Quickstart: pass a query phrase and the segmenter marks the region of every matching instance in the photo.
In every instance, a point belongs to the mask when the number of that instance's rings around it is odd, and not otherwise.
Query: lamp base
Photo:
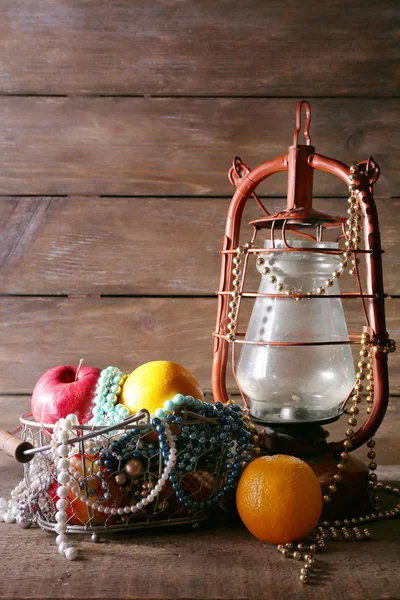
[[[333,454],[326,440],[329,433],[318,424],[309,424],[305,425],[299,425],[268,427],[259,434],[264,455],[285,454],[296,456],[308,463],[315,473],[320,482],[323,494],[328,494],[328,486],[334,484],[333,476],[338,472],[337,467],[339,458]],[[337,490],[331,497],[331,501],[325,504],[321,518],[330,522],[337,520],[351,519],[371,513],[372,509],[368,468],[362,461],[350,455],[346,462],[346,468],[341,471],[341,481],[336,484]]]

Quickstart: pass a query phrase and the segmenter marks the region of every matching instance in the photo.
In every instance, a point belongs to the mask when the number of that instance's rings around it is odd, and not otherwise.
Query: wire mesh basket
[[[29,413],[20,418],[19,436],[34,447],[25,454],[34,454],[33,459],[24,465],[24,490],[19,489],[19,498],[23,497],[23,523],[35,522],[43,529],[60,533],[57,514],[61,499],[66,517],[67,533],[100,533],[196,523],[206,518],[212,507],[218,504],[235,487],[245,464],[253,458],[255,448],[250,424],[238,405],[222,406],[202,404],[202,411],[181,407],[164,421],[151,417],[147,410],[142,410],[118,424],[106,427],[87,425],[75,425],[69,434],[67,455],[57,455],[61,440],[56,436],[55,425],[38,424]],[[67,481],[67,491],[60,496],[61,485]],[[61,465],[67,474],[64,480]]]

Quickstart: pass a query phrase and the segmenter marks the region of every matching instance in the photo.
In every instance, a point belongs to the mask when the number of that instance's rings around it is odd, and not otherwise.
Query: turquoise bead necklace
[[[95,405],[92,410],[93,416],[89,425],[99,426],[103,426],[121,423],[126,418],[130,415],[130,411],[123,405],[119,403],[119,397],[124,383],[129,374],[118,369],[117,367],[110,366],[102,370],[96,388]]]
[[[93,416],[89,424],[96,426],[105,426],[120,423],[131,414],[128,408],[119,403],[119,399],[123,385],[129,374],[113,366],[109,366],[102,370],[96,387],[95,404],[92,410]],[[155,416],[159,418],[164,418],[176,408],[183,405],[186,401],[184,394],[176,394],[173,398],[165,401],[163,408],[160,408],[155,411]],[[195,402],[194,398],[191,399]]]

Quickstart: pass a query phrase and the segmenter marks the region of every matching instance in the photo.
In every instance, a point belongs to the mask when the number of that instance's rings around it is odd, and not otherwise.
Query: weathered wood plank
[[[229,200],[221,198],[163,198],[6,198],[0,198],[0,272],[1,276],[0,293],[15,294],[63,294],[210,295],[216,291],[219,282],[220,254]],[[377,199],[383,245],[386,250],[384,261],[385,290],[387,294],[400,295],[400,243],[398,237],[398,219],[393,217],[400,213],[400,199]],[[315,199],[315,208],[335,214],[346,214],[348,204],[345,199]],[[261,213],[252,200],[244,214],[244,224]],[[271,213],[285,205],[285,199],[268,199],[265,203]],[[259,275],[251,268],[248,283],[256,289]],[[245,226],[243,232],[244,242],[251,238],[249,229]]]
[[[243,600],[250,598],[309,600],[320,600],[322,584],[326,600],[375,600],[379,598],[397,598],[400,583],[398,563],[400,533],[399,520],[382,522],[371,527],[373,539],[366,543],[329,543],[327,552],[319,557],[316,583],[304,589],[298,582],[299,564],[292,561],[286,561],[279,556],[274,546],[263,545],[249,534],[240,522],[231,515],[219,515],[196,530],[190,528],[139,532],[131,536],[117,536],[93,547],[88,538],[77,537],[81,559],[73,563],[68,563],[58,555],[53,536],[36,529],[22,530],[15,525],[0,524],[0,551],[2,558],[2,584],[0,590],[0,598],[19,599],[82,598],[82,588],[88,598],[108,600],[120,598],[161,600],[174,599]],[[398,409],[388,412],[377,437],[381,478],[385,481],[399,480],[399,414]],[[21,467],[0,452],[0,496],[7,496],[21,478]],[[0,427],[11,427],[20,413],[27,410],[27,398],[0,397]],[[118,556],[118,576],[112,577],[109,573],[115,573],[115,556]]]
[[[206,391],[210,390],[213,340],[212,335],[215,326],[216,300],[207,298],[72,298],[2,297],[0,301],[0,327],[2,343],[0,347],[0,393],[29,393],[40,375],[49,368],[61,364],[77,364],[82,356],[87,364],[102,368],[113,363],[128,372],[145,361],[164,359],[182,363],[195,374]],[[399,301],[391,299],[387,301],[387,326],[392,338],[400,338]],[[349,301],[347,313],[350,332],[359,333],[363,322],[358,304],[354,301]],[[389,357],[391,376],[391,393],[400,393],[400,374],[398,353]],[[227,383],[232,391],[238,391],[230,375]],[[243,315],[249,314],[250,304],[245,303]]]
[[[231,195],[232,189],[226,177],[233,155],[239,154],[253,168],[264,161],[286,152],[293,136],[295,101],[291,99],[151,98],[64,98],[0,97],[0,193],[15,195],[87,194],[110,195]],[[400,132],[399,115],[400,99],[316,99],[312,102],[313,114],[312,138],[318,152],[349,162],[364,159],[372,154],[381,166],[383,175],[376,188],[377,195],[390,196],[400,195],[400,176],[396,159]],[[344,196],[344,185],[337,179],[320,172],[315,179],[314,194],[324,196]],[[262,186],[262,193],[269,196],[280,196],[286,193],[286,174],[273,177]]]
[[[0,25],[0,93],[65,94],[225,95],[318,96],[341,95],[399,95],[398,79],[399,49],[397,24],[400,16],[398,3],[388,0],[382,0],[377,11],[375,3],[358,0],[352,2],[351,13],[345,0],[335,0],[327,6],[317,0],[307,1],[307,7],[295,0],[288,0],[284,5],[278,0],[268,2],[252,1],[240,4],[231,0],[178,2],[174,0],[150,0],[110,2],[103,0],[93,3],[82,0],[12,0],[1,0],[0,7],[2,17]]]
[[[9,395],[7,396],[0,396],[0,427],[9,431],[14,430],[19,425],[18,417],[30,411],[30,396],[18,395]]]

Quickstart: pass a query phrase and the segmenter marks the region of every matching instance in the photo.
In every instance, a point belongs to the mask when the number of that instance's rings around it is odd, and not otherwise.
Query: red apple
[[[72,413],[76,415],[80,424],[86,424],[92,417],[96,385],[101,372],[98,368],[86,366],[59,366],[46,371],[37,382],[33,391],[31,403],[31,410],[36,421],[42,423],[54,423]]]

